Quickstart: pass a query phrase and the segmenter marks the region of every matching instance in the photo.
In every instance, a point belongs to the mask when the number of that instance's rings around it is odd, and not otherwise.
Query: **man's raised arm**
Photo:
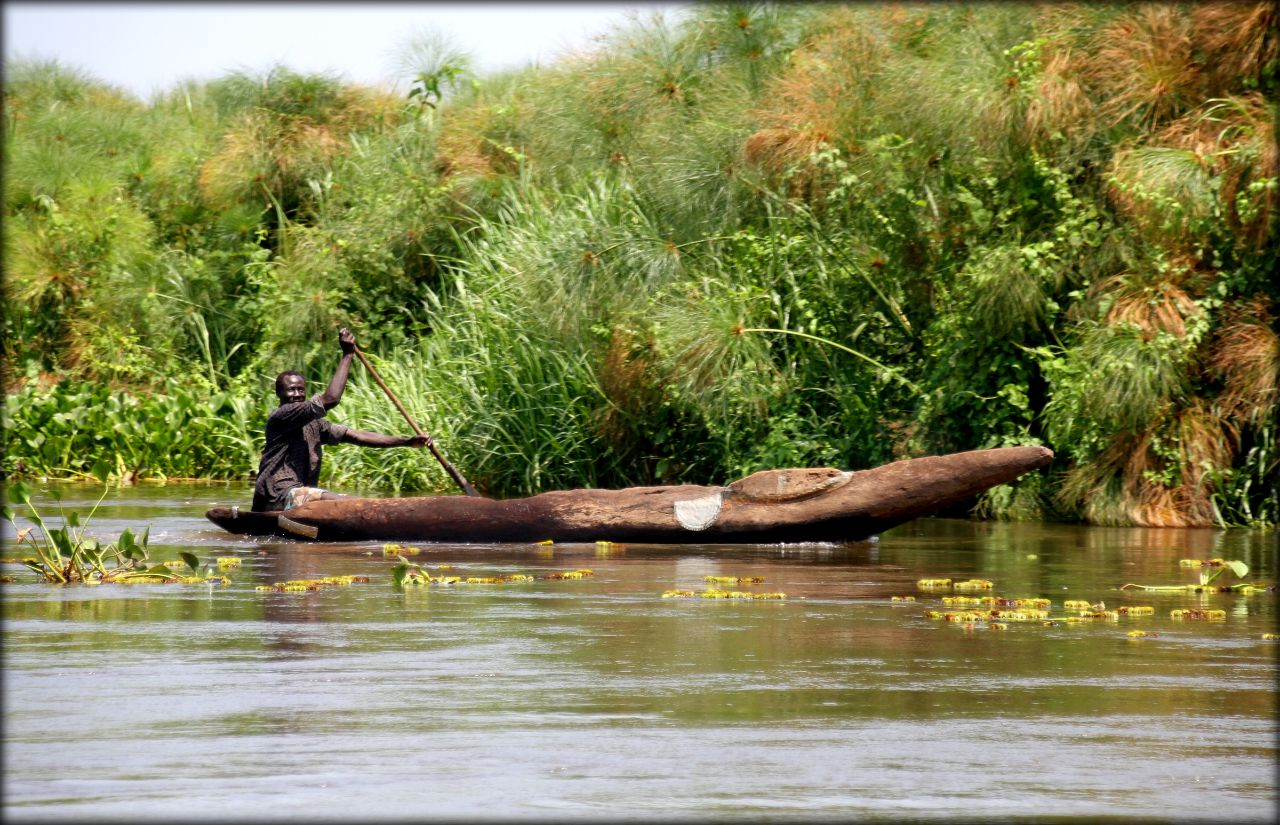
[[[343,354],[327,388],[321,395],[319,401],[326,410],[331,409],[338,404],[343,393],[349,374],[356,347],[354,335],[345,327],[339,330],[339,339]]]

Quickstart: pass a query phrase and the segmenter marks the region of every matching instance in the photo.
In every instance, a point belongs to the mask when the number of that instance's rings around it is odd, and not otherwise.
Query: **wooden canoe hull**
[[[469,543],[610,541],[665,544],[718,543],[831,542],[859,540],[974,497],[984,491],[1048,464],[1054,453],[1042,447],[1013,447],[904,460],[865,471],[789,470],[764,472],[725,487],[689,485],[626,488],[621,490],[567,490],[508,500],[458,496],[439,496],[390,499],[356,498],[314,501],[283,513],[213,508],[206,515],[212,522],[235,534],[287,536],[324,542],[356,540]]]

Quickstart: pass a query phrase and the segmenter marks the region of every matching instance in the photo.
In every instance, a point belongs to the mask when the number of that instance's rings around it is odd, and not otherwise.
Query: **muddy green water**
[[[319,545],[231,537],[202,520],[206,507],[248,501],[247,485],[172,485],[112,491],[91,523],[90,534],[111,539],[123,528],[151,525],[153,560],[192,550],[206,563],[232,554],[244,560],[229,586],[161,585],[48,587],[11,562],[3,569],[18,582],[3,585],[4,808],[5,819],[166,820],[538,819],[1028,819],[1269,821],[1277,814],[1277,641],[1277,596],[1157,594],[1118,590],[1126,582],[1170,584],[1194,580],[1178,559],[1219,557],[1247,562],[1253,579],[1275,584],[1279,551],[1276,532],[1118,529],[924,519],[865,542],[844,545],[640,546],[604,551],[593,545],[426,545],[414,560],[464,577],[592,569],[589,579],[395,590],[379,543]],[[1049,597],[1059,618],[1066,598],[1155,607],[1152,617],[1051,626],[1011,623],[1006,630],[972,629],[925,618],[942,600],[915,587],[921,577],[988,578],[1002,597]],[[669,589],[702,590],[706,576],[763,576],[765,583],[739,587],[787,594],[782,602],[663,599]],[[365,574],[371,581],[306,593],[261,592],[254,587],[288,579]],[[1226,610],[1225,622],[1174,621],[1169,610],[1191,606]],[[62,487],[67,508],[88,512],[96,490]],[[7,525],[4,556],[17,555]]]

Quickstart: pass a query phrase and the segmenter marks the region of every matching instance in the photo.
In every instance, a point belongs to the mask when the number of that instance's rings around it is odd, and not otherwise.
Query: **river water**
[[[202,519],[205,508],[249,501],[247,484],[140,486],[110,492],[88,528],[99,539],[151,525],[151,559],[240,557],[230,585],[51,586],[9,561],[3,588],[5,820],[692,819],[696,820],[1015,819],[1272,821],[1277,811],[1277,644],[1277,595],[1158,593],[1119,589],[1124,583],[1179,584],[1196,579],[1180,558],[1246,561],[1250,580],[1275,584],[1279,551],[1276,532],[1112,528],[921,519],[869,541],[840,545],[651,546],[423,545],[413,560],[436,576],[536,576],[532,582],[395,588],[381,543],[320,545],[231,537]],[[1050,599],[1053,622],[1009,622],[1004,630],[928,619],[951,591],[921,591],[917,579],[991,579],[999,597]],[[785,599],[662,598],[667,590],[703,591],[706,576],[763,577],[736,590],[785,593]],[[1155,608],[1152,616],[1067,623],[1066,599]],[[259,591],[257,586],[328,575],[366,575],[370,581],[303,592]],[[63,506],[87,515],[98,491],[62,486]],[[1171,609],[1224,609],[1225,621],[1175,620]],[[583,568],[593,573],[578,580],[542,577]],[[46,515],[59,512],[44,490],[37,502]],[[5,557],[21,555],[6,524]]]

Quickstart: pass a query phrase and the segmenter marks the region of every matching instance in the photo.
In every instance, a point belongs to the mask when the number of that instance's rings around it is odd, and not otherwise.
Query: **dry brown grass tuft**
[[[864,116],[865,103],[873,92],[874,78],[886,54],[885,46],[867,29],[865,16],[858,9],[836,8],[828,17],[824,29],[794,52],[789,68],[772,83],[765,96],[770,106],[752,113],[764,126],[748,137],[743,146],[744,158],[774,176],[804,164],[816,152],[828,146],[836,146],[846,152],[856,152],[855,135]]]
[[[1224,418],[1238,422],[1258,422],[1275,413],[1280,397],[1280,339],[1275,330],[1275,318],[1268,308],[1269,301],[1261,295],[1249,303],[1229,309],[1214,339],[1209,362],[1210,371],[1223,381],[1223,392],[1216,398]]]
[[[502,106],[474,103],[449,108],[446,116],[441,119],[435,154],[435,169],[442,179],[456,179],[461,181],[478,182],[490,181],[510,170],[513,163],[511,155],[501,150],[493,138],[503,132],[503,124],[499,111]],[[529,146],[520,146],[520,152],[530,152]]]
[[[1192,153],[1208,174],[1220,178],[1219,201],[1229,220],[1241,239],[1256,248],[1268,241],[1272,219],[1280,205],[1280,192],[1273,186],[1250,189],[1250,184],[1277,178],[1280,172],[1273,108],[1258,93],[1211,101],[1200,109],[1167,125],[1154,139],[1155,144],[1186,150]]]
[[[1101,100],[1100,113],[1109,123],[1116,124],[1128,121],[1146,129],[1176,117],[1204,99],[1205,80],[1193,53],[1193,31],[1191,19],[1180,4],[1144,3],[1130,6],[1126,12],[1096,32],[1083,71],[1091,87],[1096,89]]]
[[[226,208],[243,196],[246,182],[263,183],[272,176],[270,152],[267,143],[266,115],[251,111],[241,116],[224,133],[217,151],[204,162],[198,174],[197,185],[205,201],[219,208]]]
[[[1086,63],[1080,51],[1074,48],[1068,39],[1060,38],[1047,44],[1043,56],[1043,67],[1036,94],[1031,95],[1026,109],[1024,131],[1028,143],[1042,148],[1057,134],[1072,138],[1079,143],[1085,142],[1095,129],[1096,108],[1086,89],[1081,75]]]
[[[1155,527],[1202,527],[1215,525],[1210,472],[1230,467],[1240,442],[1237,428],[1217,414],[1204,399],[1192,398],[1179,409],[1166,408],[1144,432],[1116,434],[1109,446],[1092,461],[1072,468],[1066,475],[1057,496],[1060,506],[1079,507],[1084,517],[1094,524]]]
[[[352,86],[338,95],[331,109],[315,116],[285,114],[260,108],[244,112],[225,132],[218,148],[202,165],[197,180],[199,191],[208,203],[224,209],[239,201],[253,202],[264,198],[263,187],[283,201],[286,190],[300,190],[306,177],[317,176],[350,148],[348,137],[354,132],[394,125],[398,115],[398,103],[387,93]]]
[[[1092,288],[1090,298],[1096,301],[1110,300],[1110,305],[1105,316],[1105,322],[1111,326],[1128,325],[1138,328],[1147,341],[1162,331],[1179,338],[1185,337],[1188,321],[1202,312],[1187,289],[1198,279],[1190,259],[1181,259],[1170,266],[1168,271],[1144,277],[1133,273],[1125,273],[1102,280]]]
[[[634,440],[634,422],[651,417],[655,408],[661,401],[663,390],[655,372],[652,342],[641,341],[636,333],[630,329],[615,328],[603,357],[596,366],[596,380],[608,403],[598,414],[595,422],[597,431],[606,442],[617,447],[624,447]]]
[[[1225,96],[1238,90],[1244,81],[1259,79],[1265,69],[1280,57],[1280,6],[1272,0],[1265,2],[1206,2],[1194,4],[1190,14],[1194,47],[1203,60],[1209,95]]]

